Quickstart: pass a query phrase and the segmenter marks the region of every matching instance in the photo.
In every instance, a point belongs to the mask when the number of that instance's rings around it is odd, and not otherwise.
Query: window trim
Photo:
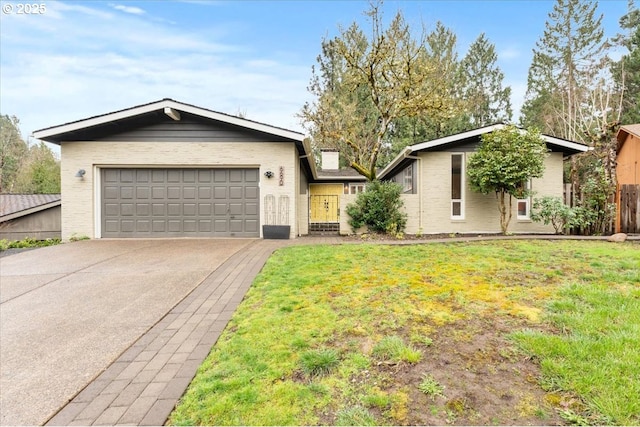
[[[516,206],[516,214],[517,220],[526,221],[530,221],[531,219],[530,214],[531,216],[531,194],[525,198],[517,199]],[[525,181],[523,185],[526,191],[531,191],[532,186],[532,182],[530,178],[529,180]],[[526,215],[520,215],[519,206],[520,203],[526,203]]]
[[[413,194],[414,184],[413,164],[410,164],[403,170],[402,175],[402,180],[403,194]],[[409,185],[406,184],[409,183]]]
[[[465,187],[466,183],[465,176],[466,165],[465,160],[465,156],[463,152],[453,152],[450,156],[450,169],[449,173],[450,179],[449,191],[450,197],[450,220],[465,220]],[[453,156],[460,156],[461,160],[460,167],[460,199],[453,199],[451,194],[453,189]],[[460,215],[454,215],[454,203],[460,203]]]

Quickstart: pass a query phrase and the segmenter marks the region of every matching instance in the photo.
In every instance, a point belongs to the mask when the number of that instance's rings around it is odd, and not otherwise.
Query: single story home
[[[635,233],[640,233],[640,124],[633,124],[620,127],[617,134],[616,178],[617,184],[615,201],[616,203],[616,232]]]
[[[61,194],[0,194],[0,239],[12,240],[21,240],[27,238],[42,240],[61,237]]]
[[[339,168],[339,152],[323,152],[323,166],[318,168],[308,139],[301,133],[167,99],[163,100],[35,131],[33,137],[61,146],[62,238],[67,239],[74,234],[98,238],[157,237],[263,237],[263,226],[277,225],[287,227],[290,238],[311,233],[351,233],[345,208],[365,188],[365,179],[351,170]],[[405,205],[409,218],[407,233],[451,233],[500,232],[495,197],[471,193],[465,182],[465,163],[479,143],[481,135],[505,125],[495,125],[408,147],[379,173],[380,179],[390,179],[403,184]],[[562,196],[562,158],[586,150],[585,145],[545,136],[550,152],[546,160],[546,175],[529,183],[539,195]],[[511,228],[515,232],[554,232],[550,227],[530,222],[530,199],[517,202],[517,223]]]

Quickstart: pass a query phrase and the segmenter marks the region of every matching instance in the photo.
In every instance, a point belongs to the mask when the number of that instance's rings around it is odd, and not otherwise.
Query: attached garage
[[[306,186],[301,186],[315,171],[311,149],[303,134],[273,126],[171,100],[166,99],[37,131],[32,136],[61,146],[62,238],[66,240],[76,236],[95,238],[236,237],[241,238],[258,238],[262,236],[263,225],[285,225],[291,238],[305,232],[308,221]],[[278,200],[278,206],[269,205],[264,200]]]
[[[102,237],[260,237],[259,216],[259,180],[258,169],[240,169],[218,168],[212,169],[178,168],[102,168],[101,172],[102,200]]]

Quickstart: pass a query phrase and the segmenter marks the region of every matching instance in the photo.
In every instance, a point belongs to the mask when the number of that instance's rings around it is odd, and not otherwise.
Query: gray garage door
[[[259,175],[257,169],[108,169],[101,169],[102,207],[102,237],[259,237]]]

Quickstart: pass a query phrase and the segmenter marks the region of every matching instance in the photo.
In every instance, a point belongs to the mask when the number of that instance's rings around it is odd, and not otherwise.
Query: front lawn
[[[357,425],[480,424],[525,425],[585,423],[640,424],[640,246],[629,243],[546,241],[497,241],[406,246],[362,245],[289,247],[273,254],[168,421],[175,425]]]

